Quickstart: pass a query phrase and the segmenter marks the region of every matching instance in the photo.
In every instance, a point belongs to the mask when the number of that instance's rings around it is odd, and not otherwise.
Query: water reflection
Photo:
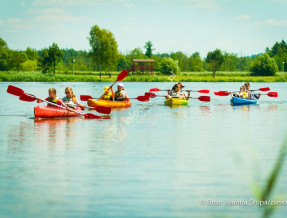
[[[48,142],[49,148],[51,150],[55,150],[55,145],[58,144],[63,144],[68,145],[72,144],[73,140],[75,139],[76,129],[70,124],[73,124],[82,120],[83,119],[73,118],[65,118],[61,119],[35,119],[34,122],[34,136],[36,141],[38,145],[45,144]]]
[[[251,111],[250,110],[255,108],[259,109],[260,107],[260,105],[258,104],[251,104],[249,105],[238,105],[234,106],[236,105],[232,106],[233,111],[234,110],[247,111]]]

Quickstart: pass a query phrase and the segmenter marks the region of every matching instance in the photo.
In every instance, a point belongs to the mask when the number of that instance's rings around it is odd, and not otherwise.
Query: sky
[[[152,53],[167,53],[181,51],[189,56],[198,51],[203,59],[208,52],[217,49],[240,56],[247,56],[264,52],[267,47],[272,47],[276,42],[287,41],[287,0],[0,0],[0,37],[7,42],[9,48],[15,50],[24,50],[28,47],[36,49],[48,48],[54,42],[61,48],[72,48],[76,50],[90,50],[88,38],[90,29],[95,25],[112,32],[118,44],[119,51],[125,54],[134,49],[139,47],[145,52],[144,46],[147,41],[151,41],[155,49]]]

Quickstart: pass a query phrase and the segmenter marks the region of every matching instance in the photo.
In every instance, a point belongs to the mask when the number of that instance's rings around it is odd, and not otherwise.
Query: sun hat
[[[123,87],[124,87],[123,83],[118,83],[118,86]]]

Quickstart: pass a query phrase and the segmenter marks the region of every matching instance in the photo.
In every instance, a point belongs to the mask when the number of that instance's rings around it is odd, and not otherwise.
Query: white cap
[[[123,87],[124,87],[123,83],[118,83],[118,86]]]

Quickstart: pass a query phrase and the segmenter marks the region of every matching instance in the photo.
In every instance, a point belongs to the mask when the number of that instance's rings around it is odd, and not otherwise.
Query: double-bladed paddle
[[[128,72],[125,70],[124,70],[117,76],[117,80],[110,86],[108,90],[111,89],[111,88],[116,82],[121,81],[128,75]],[[102,98],[106,93],[108,91],[106,91],[98,98],[101,99],[102,99]]]
[[[219,92],[214,92],[215,95],[222,96],[227,96],[232,92],[228,91],[217,91]],[[268,87],[264,87],[266,88],[260,88],[256,90],[249,90],[252,91],[261,91],[265,92],[266,91],[270,91],[270,88]],[[235,92],[239,92],[237,91],[232,91]]]
[[[192,97],[188,97],[192,99],[197,99],[201,101],[210,102],[210,96],[201,96],[197,98]],[[146,96],[150,98],[159,97],[164,97],[166,96],[157,95],[154,93],[146,92],[145,95]]]
[[[189,90],[192,92],[196,92],[209,94],[210,90],[202,89],[204,90]],[[169,91],[167,90],[162,90],[157,88],[153,88],[148,91],[150,92],[165,91]],[[185,91],[189,91],[187,90],[182,90]]]
[[[90,99],[98,99],[96,98],[95,98],[89,95],[80,95],[81,102],[82,101],[88,101]],[[131,99],[138,99],[136,100],[140,101],[144,102],[149,101],[149,97],[145,96],[139,96],[135,98],[128,98]]]
[[[215,93],[217,94],[215,95],[222,96],[226,96],[230,95],[231,92],[225,91],[220,91]],[[270,97],[278,97],[278,93],[276,92],[270,92],[266,94],[260,94],[263,95],[268,95]]]
[[[23,90],[17,87],[10,85],[9,85],[7,89],[7,92],[10,94],[14,95],[19,96],[19,99],[23,101],[32,102],[36,100],[38,98],[33,95],[25,93]],[[88,119],[105,119],[105,117],[103,117],[93,114],[89,113],[85,114],[78,112],[72,109],[69,109],[60,105],[52,103],[52,102],[47,101],[43,99],[39,99],[50,104],[57,107],[68,110],[69,111],[76,113],[83,116]]]

